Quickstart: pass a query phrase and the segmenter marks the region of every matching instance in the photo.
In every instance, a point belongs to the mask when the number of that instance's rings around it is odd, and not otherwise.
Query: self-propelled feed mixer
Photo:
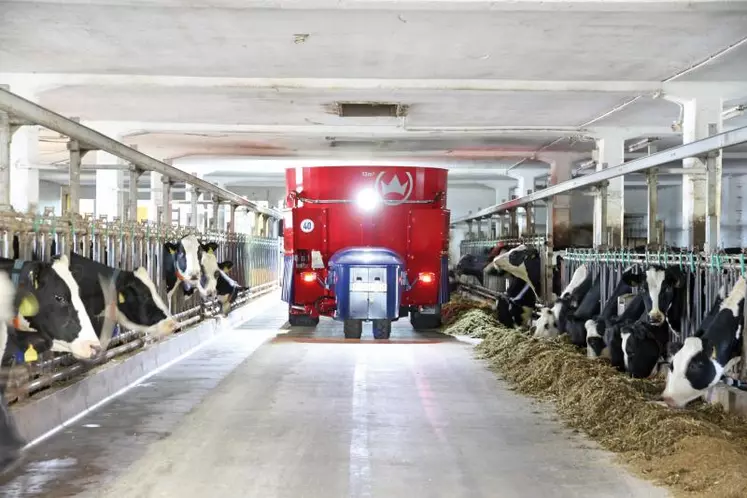
[[[408,316],[415,330],[440,327],[440,306],[448,300],[448,238],[449,212],[446,208],[447,169],[425,167],[358,166],[289,167],[286,171],[287,194],[283,227],[285,250],[282,297],[289,305],[289,321],[292,326],[315,326],[323,315],[344,323],[345,338],[360,339],[364,322],[372,321],[374,338],[389,339],[392,322]]]

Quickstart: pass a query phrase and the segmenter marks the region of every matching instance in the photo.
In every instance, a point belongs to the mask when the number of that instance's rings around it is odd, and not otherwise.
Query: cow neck
[[[514,303],[522,299],[528,290],[531,288],[534,293],[534,290],[530,282],[527,282],[517,296],[513,297],[509,297],[509,301],[510,301]],[[535,296],[536,298],[536,294],[535,292]]]

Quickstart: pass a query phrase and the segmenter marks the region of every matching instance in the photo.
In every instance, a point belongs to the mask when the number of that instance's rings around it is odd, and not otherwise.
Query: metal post
[[[84,154],[81,149],[80,144],[77,140],[68,140],[67,147],[70,155],[69,178],[69,197],[70,207],[68,211],[74,216],[79,214],[80,206],[80,185],[81,161]]]
[[[654,243],[659,244],[663,243],[658,236],[657,228],[658,206],[658,168],[652,168],[647,171],[647,186],[648,192],[647,213],[648,217],[647,226],[647,243],[650,244]],[[653,144],[648,144],[648,155],[656,153],[657,147]]]
[[[478,219],[477,222],[477,236],[478,240],[482,240],[483,239],[482,224],[482,219]]]
[[[130,185],[129,194],[129,208],[128,221],[133,222],[137,222],[138,194],[138,180],[142,172],[137,169],[134,165],[131,165],[129,173],[129,181]]]
[[[720,245],[720,219],[722,184],[722,161],[720,160],[721,150],[715,150],[708,154],[706,161],[707,189],[707,209],[706,218],[705,251],[713,251]],[[718,125],[712,122],[709,126],[709,135],[715,135],[718,131]]]
[[[551,198],[546,201],[546,235],[545,268],[545,273],[543,281],[544,285],[545,302],[550,304],[553,290],[554,234],[554,230],[553,221],[554,217],[553,212],[554,211],[553,198]]]
[[[172,226],[172,210],[171,206],[172,194],[172,184],[171,179],[167,176],[163,174],[162,179],[163,188],[162,191],[163,204],[162,209],[162,217],[161,221],[164,225],[168,226]]]
[[[214,196],[212,207],[212,220],[211,227],[216,230],[220,228],[218,225],[218,216],[220,205],[220,199]]]
[[[508,209],[509,215],[509,237],[516,237],[518,234],[517,220],[517,216],[516,209]]]
[[[535,230],[534,207],[530,204],[525,205],[525,234],[534,234]]]
[[[228,231],[232,232],[230,233],[235,233],[235,213],[238,205],[232,204],[230,206],[230,219]]]
[[[9,210],[11,205],[10,186],[11,177],[10,170],[10,152],[11,136],[10,119],[8,113],[0,110],[0,209],[5,210]]]
[[[191,221],[190,225],[197,230],[198,226],[198,203],[199,191],[195,186],[191,186],[191,211],[190,209],[191,216]]]
[[[596,239],[594,246],[609,245],[607,215],[608,207],[607,184],[605,180],[598,188],[597,195],[600,197],[596,207],[600,210],[597,219],[599,222],[599,226],[594,228],[598,233],[597,241]]]

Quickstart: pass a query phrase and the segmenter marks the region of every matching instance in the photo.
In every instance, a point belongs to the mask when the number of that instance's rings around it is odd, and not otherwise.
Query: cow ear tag
[[[120,304],[124,304],[125,302],[125,297],[121,292],[119,293],[118,294],[118,301]]]
[[[24,354],[24,360],[26,363],[33,362],[38,360],[38,354],[34,348],[33,345],[29,345],[29,347],[28,348]]]
[[[174,249],[170,248],[169,249],[170,254],[173,254],[171,255],[175,254],[176,251]]]
[[[38,313],[39,309],[38,301],[36,299],[33,295],[26,295],[22,300],[19,307],[19,315],[24,316],[34,316]]]

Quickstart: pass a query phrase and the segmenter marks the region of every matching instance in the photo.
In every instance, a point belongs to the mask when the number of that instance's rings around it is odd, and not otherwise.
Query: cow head
[[[634,378],[647,378],[653,375],[656,371],[665,346],[657,337],[651,324],[638,322],[628,325],[621,326],[621,335],[623,358],[626,371]]]
[[[208,242],[208,243],[200,245],[201,252],[201,256],[200,260],[203,278],[201,286],[202,285],[206,296],[212,296],[215,294],[217,285],[217,279],[219,275],[219,267],[216,254],[218,248],[218,244],[214,242]]]
[[[530,282],[530,276],[527,268],[530,263],[535,261],[539,264],[539,251],[533,247],[528,247],[522,244],[498,256],[492,261],[492,265],[498,274],[503,275],[507,273],[526,282]]]
[[[127,273],[120,277],[117,287],[118,291],[117,299],[118,321],[124,326],[131,330],[143,332],[150,334],[165,335],[172,333],[177,328],[178,323],[170,314],[164,302],[157,291],[145,268],[140,267],[131,274]]]
[[[606,322],[603,320],[596,320],[590,319],[585,322],[584,326],[586,331],[587,351],[587,357],[594,358],[605,356],[605,353],[608,352],[604,336],[605,338]]]
[[[193,286],[199,285],[201,270],[200,262],[202,249],[196,235],[187,235],[175,244],[166,241],[165,246],[174,259],[174,269],[178,280],[189,283]]]
[[[645,306],[648,311],[649,322],[654,325],[662,325],[670,308],[674,303],[676,292],[685,285],[685,275],[676,267],[665,267],[657,265],[652,265],[643,273],[626,272],[623,277],[630,286],[643,286]]]
[[[81,299],[78,286],[70,271],[68,257],[63,255],[51,264],[34,262],[28,273],[29,287],[25,290],[32,295],[36,302],[36,313],[30,314],[22,310],[25,297],[25,292],[19,292],[20,299],[19,314],[27,319],[30,327],[53,341],[52,351],[69,352],[76,358],[86,360],[95,358],[103,350]]]
[[[683,407],[688,403],[704,395],[706,390],[714,385],[720,380],[724,370],[722,366],[713,357],[714,347],[701,337],[689,337],[681,344],[673,344],[670,348],[671,360],[665,388],[661,398],[668,406],[678,408]]]
[[[559,334],[556,318],[553,311],[548,308],[544,307],[539,311],[539,316],[536,322],[533,336],[540,338],[550,338],[557,337]]]

